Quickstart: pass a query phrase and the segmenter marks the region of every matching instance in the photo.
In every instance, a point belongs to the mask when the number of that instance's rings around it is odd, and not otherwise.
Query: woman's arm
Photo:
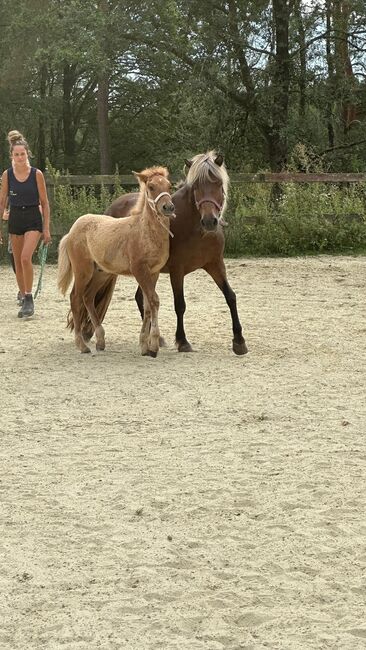
[[[4,171],[2,175],[1,181],[0,198],[0,244],[4,243],[3,242],[2,229],[2,216],[7,205],[8,199],[8,184],[7,171]]]
[[[45,244],[51,243],[50,228],[50,210],[48,198],[47,193],[46,185],[43,173],[37,169],[36,174],[37,186],[38,188],[41,210],[43,218],[43,239]]]

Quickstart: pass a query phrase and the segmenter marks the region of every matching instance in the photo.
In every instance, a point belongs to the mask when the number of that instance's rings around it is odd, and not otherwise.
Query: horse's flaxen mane
[[[138,178],[140,189],[138,198],[136,203],[130,214],[137,214],[142,212],[145,202],[146,197],[145,186],[150,179],[155,176],[163,176],[164,178],[168,178],[169,174],[167,167],[157,166],[153,167],[147,168],[137,174],[135,174]]]
[[[203,154],[198,154],[191,159],[192,163],[187,174],[186,180],[187,184],[192,185],[197,182],[199,184],[216,179],[222,182],[225,194],[227,193],[229,182],[229,177],[224,163],[220,166],[214,162],[218,155],[216,151],[212,150]]]
[[[212,182],[216,180],[222,183],[224,194],[224,203],[222,208],[221,215],[225,212],[227,200],[227,196],[229,184],[229,178],[224,162],[219,166],[214,162],[218,155],[216,151],[212,150],[202,154],[198,154],[191,159],[192,163],[186,177],[186,183],[192,187],[195,183],[199,184],[207,182]]]

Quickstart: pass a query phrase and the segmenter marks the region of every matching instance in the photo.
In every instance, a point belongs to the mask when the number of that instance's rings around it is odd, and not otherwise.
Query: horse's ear
[[[214,161],[216,165],[220,166],[219,167],[223,165],[224,159],[223,155],[219,153],[216,157]]]
[[[189,168],[191,167],[193,163],[192,160],[184,159],[184,161],[185,165]]]
[[[146,182],[146,179],[143,173],[139,173],[139,172],[132,171],[133,175],[136,177],[140,184],[142,181],[142,183]]]

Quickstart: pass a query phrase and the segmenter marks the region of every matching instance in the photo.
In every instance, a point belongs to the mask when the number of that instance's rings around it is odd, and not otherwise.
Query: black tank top
[[[27,179],[23,183],[17,180],[14,174],[13,168],[12,167],[7,170],[8,176],[8,184],[9,204],[14,207],[25,206],[39,206],[39,195],[36,178],[36,168],[31,167],[30,173]]]

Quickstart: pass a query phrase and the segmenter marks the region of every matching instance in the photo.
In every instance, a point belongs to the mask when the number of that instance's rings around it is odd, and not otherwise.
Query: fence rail
[[[330,183],[353,183],[366,182],[366,173],[318,173],[284,172],[278,173],[261,172],[257,173],[234,173],[229,176],[232,184],[251,183],[279,183],[284,182],[311,183],[315,182]],[[47,187],[52,188],[58,185],[85,186],[98,185],[113,186],[118,181],[121,186],[134,186],[138,185],[136,178],[132,174],[120,175],[62,175],[53,177],[45,173]],[[177,182],[180,178],[173,175],[172,178],[173,182]]]

